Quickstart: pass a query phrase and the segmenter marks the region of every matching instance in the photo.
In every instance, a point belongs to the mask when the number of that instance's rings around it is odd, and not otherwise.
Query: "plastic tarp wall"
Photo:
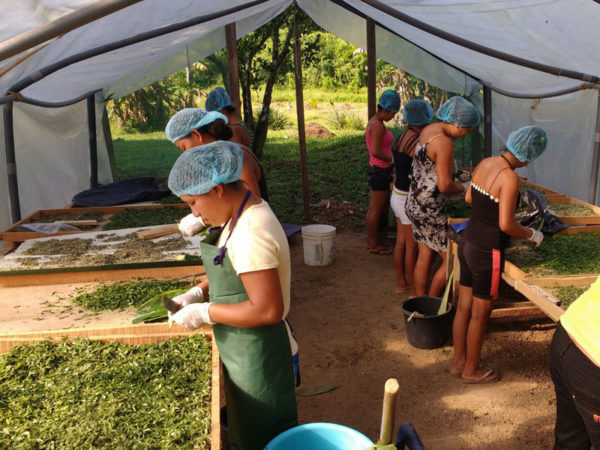
[[[90,165],[89,138],[87,121],[81,119],[87,117],[87,107],[85,100],[74,105],[60,108],[42,108],[16,102],[13,107],[14,133],[15,141],[17,174],[21,211],[23,218],[39,209],[48,209],[63,208],[70,203],[74,193],[90,188]],[[102,129],[103,104],[96,103],[96,118],[98,162],[98,182],[102,184],[112,182],[112,177]],[[6,161],[3,157],[0,166],[4,201],[0,227],[5,228],[12,224],[6,176]],[[0,147],[4,148],[3,140]]]
[[[65,101],[95,90],[102,90],[104,98],[116,98],[130,93],[184,68],[190,63],[212,54],[225,46],[225,25],[235,21],[238,38],[261,26],[283,11],[292,0],[270,0],[250,8],[198,25],[96,56],[71,65],[40,80],[22,91],[23,95],[42,101],[51,102]],[[62,208],[69,204],[74,194],[89,187],[89,149],[86,116],[86,101],[69,107],[56,109],[39,108],[15,103],[14,114],[15,144],[21,213],[23,217],[39,209]],[[190,0],[146,0],[72,31],[52,42],[0,77],[0,91],[5,93],[12,84],[61,59],[144,32],[249,3],[241,0],[222,2],[201,2]],[[44,5],[48,14],[47,18],[37,10],[36,4],[15,2],[10,18],[17,23],[41,24],[46,19],[56,17],[94,2],[84,0],[67,2],[47,0]],[[7,199],[0,207],[0,227],[4,229],[12,224],[5,162],[3,137],[0,141],[0,183],[3,198]],[[102,109],[98,104],[97,114],[99,183],[112,182],[100,121]],[[0,71],[15,62],[14,58],[0,62]],[[8,39],[7,30],[0,29],[0,39]],[[26,30],[21,27],[13,31],[13,35]]]

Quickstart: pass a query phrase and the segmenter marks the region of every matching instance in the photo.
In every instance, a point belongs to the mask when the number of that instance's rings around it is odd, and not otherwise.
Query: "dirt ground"
[[[337,389],[321,395],[298,397],[300,422],[335,422],[358,430],[375,441],[379,434],[384,381],[392,377],[400,382],[400,395],[396,413],[396,427],[404,422],[412,422],[426,447],[433,449],[490,449],[551,448],[555,409],[555,398],[548,371],[547,354],[555,324],[543,315],[497,318],[490,321],[482,355],[485,364],[501,371],[502,381],[487,385],[467,385],[447,373],[452,354],[452,346],[431,350],[414,349],[407,341],[401,305],[407,295],[394,293],[394,272],[392,256],[372,255],[365,250],[363,233],[339,231],[335,239],[336,255],[334,263],[323,268],[304,265],[301,236],[295,235],[291,241],[293,267],[291,321],[299,344],[302,387],[333,385]],[[0,325],[0,334],[88,326],[129,325],[132,312],[93,313],[72,305],[67,298],[81,285],[65,285],[0,289],[0,307],[4,313]]]

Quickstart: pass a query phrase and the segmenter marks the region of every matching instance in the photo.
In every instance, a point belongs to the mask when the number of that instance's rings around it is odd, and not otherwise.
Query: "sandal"
[[[481,384],[494,383],[500,380],[500,374],[493,369],[486,369],[483,375],[478,378],[474,379],[467,379],[463,377],[462,379],[465,384]]]
[[[379,247],[377,248],[373,248],[369,249],[369,252],[373,254],[384,255],[388,255],[392,254],[394,250],[390,248],[383,247]]]

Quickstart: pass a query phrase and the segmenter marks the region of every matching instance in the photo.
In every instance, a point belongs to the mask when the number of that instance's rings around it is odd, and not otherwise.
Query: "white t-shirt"
[[[227,249],[227,254],[237,275],[244,273],[277,268],[282,292],[284,307],[283,318],[287,317],[290,306],[290,290],[291,272],[290,253],[287,238],[278,220],[267,203],[263,199],[259,204],[250,206],[241,216],[226,245]],[[218,246],[222,246],[230,232],[231,220],[223,231],[219,239]]]

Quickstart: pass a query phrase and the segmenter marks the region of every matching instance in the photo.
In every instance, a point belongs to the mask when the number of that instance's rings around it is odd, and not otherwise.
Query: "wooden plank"
[[[490,315],[490,319],[502,318],[511,317],[516,317],[525,315],[540,314],[545,314],[537,306],[533,305],[534,306],[525,306],[519,307],[503,308],[493,309]]]
[[[133,269],[95,270],[72,272],[32,273],[18,275],[0,276],[0,287],[9,287],[72,283],[135,280],[141,278],[168,279],[180,277],[205,274],[204,267],[200,265],[181,265],[170,267],[156,267]]]
[[[167,225],[153,229],[146,230],[137,232],[138,238],[143,240],[157,238],[155,237],[160,237],[176,233],[179,231],[179,226],[176,224]]]
[[[590,285],[598,278],[598,274],[590,274],[588,275],[572,275],[556,276],[534,277],[530,277],[525,280],[528,284],[535,285],[542,287],[578,286],[582,287],[586,287]]]
[[[511,262],[507,260],[505,260],[504,267],[504,273],[505,273],[511,277],[516,280],[519,279],[523,279],[527,278],[527,274],[523,271],[517,266]]]
[[[81,214],[87,212],[98,212],[106,216],[110,216],[118,213],[126,209],[145,210],[168,208],[174,208],[187,209],[189,205],[181,203],[176,203],[172,204],[163,204],[120,206],[90,207],[81,207],[57,209],[39,210],[20,220],[1,232],[0,233],[0,240],[10,242],[21,242],[30,239],[80,233],[81,232],[63,231],[50,234],[46,234],[30,231],[19,231],[19,225],[34,222],[42,217],[57,214]]]
[[[225,396],[222,382],[223,378],[222,367],[216,343],[214,339],[211,339],[212,350],[211,367],[211,450],[221,450],[221,409],[225,402]]]
[[[565,312],[562,308],[551,301],[523,280],[515,280],[515,289],[524,295],[533,303],[538,307],[549,317],[554,321],[557,322],[561,315]]]

